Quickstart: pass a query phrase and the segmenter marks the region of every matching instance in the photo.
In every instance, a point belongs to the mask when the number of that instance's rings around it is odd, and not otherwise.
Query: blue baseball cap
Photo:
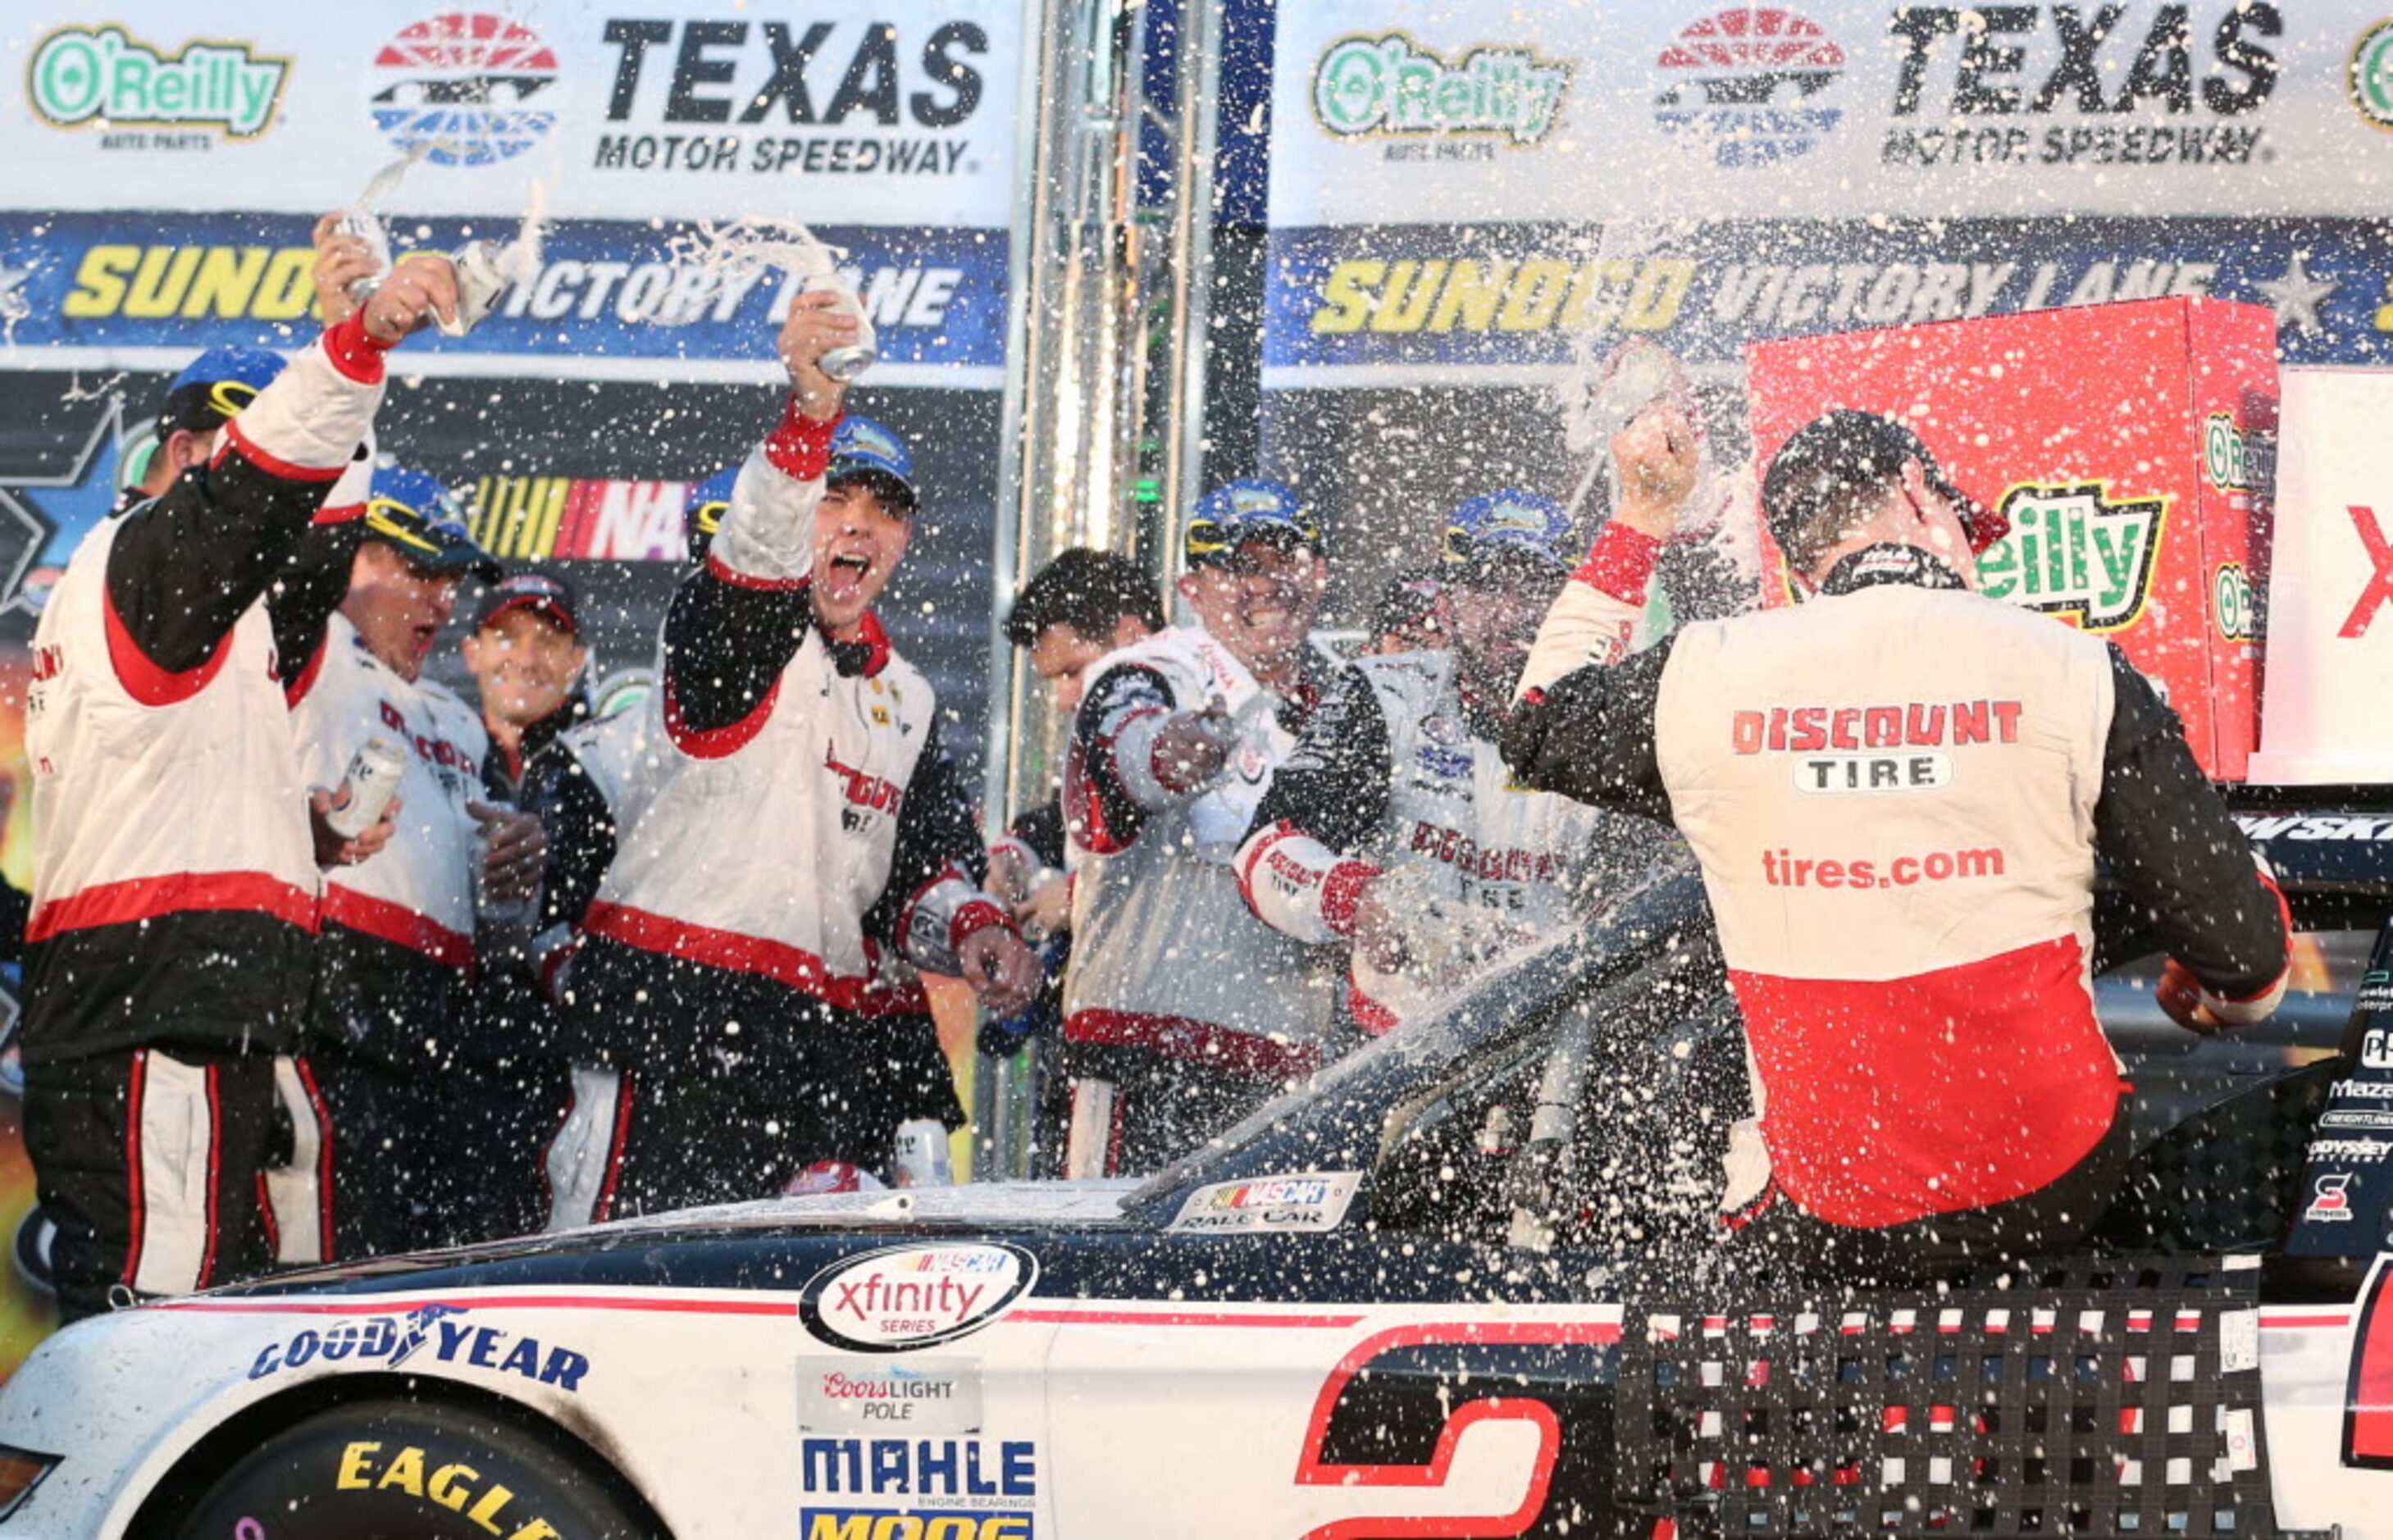
[[[689,559],[702,561],[727,509],[740,468],[737,463],[724,468],[701,481],[692,484],[685,497],[686,542]]]
[[[1183,555],[1189,566],[1218,565],[1230,561],[1242,544],[1260,540],[1288,547],[1321,548],[1322,535],[1319,520],[1294,489],[1277,480],[1259,477],[1231,481],[1201,496],[1195,506],[1183,535]]]
[[[873,489],[888,510],[909,516],[920,508],[920,497],[911,480],[911,455],[904,441],[893,432],[870,419],[852,415],[843,419],[832,437],[825,484],[835,487],[860,480]]]
[[[472,575],[490,584],[499,582],[503,573],[499,562],[477,543],[464,522],[457,500],[440,482],[427,474],[395,466],[381,466],[371,476],[363,537],[383,542],[400,551],[412,565],[443,575]]]
[[[1506,489],[1471,498],[1453,510],[1447,521],[1443,561],[1447,569],[1482,569],[1509,558],[1521,559],[1567,573],[1573,564],[1563,551],[1570,529],[1567,514],[1554,499],[1515,489]]]
[[[259,348],[232,346],[207,348],[171,380],[161,404],[158,430],[161,438],[175,431],[206,432],[215,429],[238,413],[283,370],[286,361],[281,355]]]

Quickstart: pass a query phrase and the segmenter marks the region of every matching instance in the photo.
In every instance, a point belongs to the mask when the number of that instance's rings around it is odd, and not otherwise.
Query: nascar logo
[[[376,53],[373,68],[391,83],[374,95],[370,110],[375,124],[402,151],[421,154],[437,165],[473,166],[495,163],[525,152],[547,136],[556,114],[523,105],[555,84],[559,68],[556,57],[532,28],[502,16],[448,14],[425,19],[403,29]]]

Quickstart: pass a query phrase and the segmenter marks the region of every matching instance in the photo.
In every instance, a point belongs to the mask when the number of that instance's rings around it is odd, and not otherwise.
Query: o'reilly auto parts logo
[[[1449,57],[1422,46],[1404,33],[1345,37],[1333,42],[1315,63],[1312,102],[1324,130],[1340,137],[1384,136],[1427,139],[1467,137],[1526,147],[1542,143],[1557,124],[1573,74],[1568,63],[1539,58],[1532,48],[1477,45]]]
[[[181,130],[245,138],[258,136],[270,124],[281,102],[291,68],[290,59],[261,53],[249,42],[194,40],[171,52],[112,27],[67,26],[52,32],[36,46],[28,69],[28,97],[37,115],[56,127],[110,130]]]
[[[2348,86],[2351,99],[2364,121],[2378,129],[2393,130],[2393,18],[2377,22],[2360,36],[2351,54],[2348,68]]]
[[[2145,609],[2164,527],[2166,498],[2113,500],[2102,483],[2062,486],[2021,486],[2007,493],[2000,509],[2012,524],[2009,533],[1977,558],[1981,592],[1991,597],[2074,620],[2086,631],[2107,632],[2131,625]]]
[[[2192,5],[2136,0],[2119,5],[1895,6],[1890,20],[1899,60],[1881,159],[1887,165],[2078,164],[2162,166],[2249,165],[2270,159],[2263,126],[2248,119],[2272,97],[2282,68],[2271,45],[2286,32],[2281,7],[2267,0],[2203,0]]]
[[[1716,165],[1726,168],[1780,163],[1804,154],[1837,125],[1843,111],[1819,99],[1838,81],[1847,60],[1841,47],[1811,20],[1789,10],[1746,5],[1706,16],[1686,26],[1661,53],[1656,63],[1666,85],[1654,107],[1655,122],[1675,137],[1706,150]]]
[[[830,1265],[807,1283],[801,1298],[800,1319],[811,1335],[832,1346],[866,1354],[899,1352],[953,1340],[989,1325],[1035,1284],[1039,1265],[1029,1251],[1003,1243],[931,1243],[882,1248]]]
[[[541,105],[559,74],[556,57],[532,27],[503,16],[459,13],[430,17],[407,26],[380,48],[373,63],[375,86],[369,110],[377,126],[401,151],[421,152],[435,164],[477,167],[505,161],[532,149],[549,134],[557,114]]]

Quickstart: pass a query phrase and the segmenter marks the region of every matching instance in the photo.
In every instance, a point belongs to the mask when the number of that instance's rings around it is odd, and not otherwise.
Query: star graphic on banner
[[[21,291],[33,273],[33,268],[12,267],[0,262],[0,325],[25,319],[31,314],[31,304]]]
[[[2334,279],[2313,278],[2306,271],[2305,254],[2295,251],[2285,272],[2277,279],[2256,281],[2255,287],[2270,301],[2280,330],[2289,327],[2307,333],[2321,333],[2326,330],[2320,315],[2320,304],[2340,285]]]
[[[56,574],[85,534],[100,523],[117,498],[113,474],[124,441],[123,399],[111,396],[68,470],[30,473],[0,465],[0,609],[38,610]]]

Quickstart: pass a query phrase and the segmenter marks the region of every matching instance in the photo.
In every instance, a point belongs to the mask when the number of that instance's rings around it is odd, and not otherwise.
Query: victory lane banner
[[[1278,228],[1270,235],[1264,364],[1265,387],[1527,383],[1569,366],[1590,339],[1598,355],[1627,336],[1646,335],[1692,361],[1733,364],[1747,342],[2158,297],[2227,298],[2269,305],[2287,363],[2382,363],[2393,359],[2393,230],[2372,219],[2078,218],[1922,220],[1721,220],[1659,227],[1650,222],[1609,240],[1602,225],[1406,225]]]
[[[0,213],[0,368],[174,368],[205,346],[232,344],[289,347],[315,329],[310,217],[287,215]],[[777,269],[713,268],[691,259],[694,226],[625,221],[569,221],[549,231],[538,277],[511,290],[491,317],[464,340],[439,339],[408,354],[409,372],[547,378],[767,381],[777,372],[769,335],[800,285]],[[840,265],[857,288],[878,333],[881,357],[872,384],[995,390],[1002,381],[1007,241],[1002,231],[853,227],[821,228],[819,237],[848,253]],[[389,219],[394,247],[446,253],[470,239],[513,239],[514,220],[408,219]]]
[[[268,6],[204,19],[163,0],[122,0],[99,12],[30,8],[0,39],[0,153],[17,173],[1,201],[15,207],[319,210],[344,205],[397,156],[416,157],[387,208],[464,215],[518,214],[534,199],[566,218],[728,217],[754,214],[830,223],[1005,228],[1011,213],[1021,0],[826,0],[763,14],[738,0],[545,0],[540,5],[393,0]]]

